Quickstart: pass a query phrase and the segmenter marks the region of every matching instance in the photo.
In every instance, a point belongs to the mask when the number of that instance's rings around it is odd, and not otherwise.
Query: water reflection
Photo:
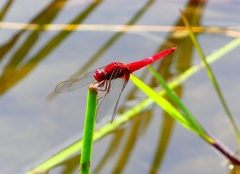
[[[14,85],[21,80],[27,75],[42,61],[68,37],[75,30],[65,31],[60,31],[52,38],[48,41],[40,48],[36,51],[35,55],[31,56],[32,57],[27,57],[31,49],[36,45],[39,40],[40,36],[45,33],[45,24],[51,24],[59,14],[64,7],[67,1],[63,0],[61,1],[54,1],[46,8],[31,21],[30,20],[30,24],[37,24],[38,28],[32,31],[22,30],[13,36],[7,43],[0,47],[0,59],[4,59],[4,56],[9,60],[7,65],[6,65],[0,78],[0,83],[3,85],[0,89],[0,94],[2,94],[9,90]],[[95,1],[88,6],[85,10],[80,12],[69,24],[78,24],[84,21],[85,18],[96,8],[100,1]],[[25,35],[28,35],[24,40],[17,50],[13,50],[13,56],[9,58],[5,55],[10,52],[21,37],[25,37]]]

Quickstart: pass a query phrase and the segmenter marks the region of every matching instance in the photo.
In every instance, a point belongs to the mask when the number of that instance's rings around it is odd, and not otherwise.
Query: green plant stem
[[[239,166],[240,164],[240,160],[234,153],[229,150],[221,143],[209,135],[208,135],[211,140],[212,138],[213,142],[214,143],[209,143],[218,150],[223,155],[230,160],[232,164],[237,165]]]
[[[209,77],[213,84],[213,85],[215,88],[225,111],[234,129],[237,139],[239,146],[240,144],[240,133],[238,128],[228,107],[226,103],[222,93],[215,77],[212,71],[210,66],[207,61],[203,52],[200,45],[195,37],[191,27],[186,18],[181,10],[180,9],[181,16],[184,22],[184,23],[187,27],[191,38],[202,60],[205,66]]]
[[[203,139],[204,140],[214,147],[226,157],[234,164],[238,165],[240,164],[240,160],[230,151],[219,142],[204,131],[204,130],[194,117],[189,111],[184,111],[188,117],[187,116],[188,120],[184,120],[185,117],[178,111],[165,99],[160,95],[153,90],[143,82],[139,79],[133,76],[131,78],[135,85],[139,87],[145,94],[154,100],[156,104],[157,104],[171,116],[183,126],[191,130],[202,137]],[[180,104],[181,108],[187,108],[182,104],[178,103],[176,104]],[[176,103],[176,98],[177,96],[173,97],[171,97]],[[164,80],[160,80],[165,82],[164,83],[168,89],[170,89],[169,88]],[[173,93],[175,92],[167,90],[167,93]]]
[[[211,145],[213,146],[219,151],[226,157],[230,160],[232,164],[239,165],[240,165],[240,161],[238,157],[237,157],[230,151],[218,141],[212,137],[208,134],[206,132],[202,126],[200,125],[196,119],[192,114],[182,102],[179,98],[174,92],[175,91],[171,90],[167,84],[161,76],[150,66],[148,66],[150,70],[154,76],[161,84],[166,91],[170,98],[176,103],[178,107],[182,109],[189,121],[193,126],[192,127],[198,132],[201,137]]]
[[[195,118],[191,112],[185,106],[174,91],[169,87],[161,75],[156,72],[152,67],[150,64],[148,67],[149,68],[151,72],[154,76],[159,82],[166,91],[169,96],[177,105],[185,114],[185,116],[189,122],[196,131],[202,138],[211,143],[214,143],[211,140],[213,139],[209,139],[205,131]]]
[[[86,113],[85,122],[84,126],[83,141],[82,151],[81,155],[80,164],[80,168],[81,174],[89,174],[90,172],[90,168],[92,152],[93,140],[94,131],[95,121],[96,112],[97,104],[97,88],[93,85],[89,86],[87,102]]]

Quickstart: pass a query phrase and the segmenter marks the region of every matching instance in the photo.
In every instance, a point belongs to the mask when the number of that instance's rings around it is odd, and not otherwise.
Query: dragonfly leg
[[[114,77],[116,78],[116,74],[117,75],[119,71],[121,71],[120,67],[117,67],[113,72],[111,76],[108,80],[105,80],[101,82],[99,82],[98,86],[103,88],[104,86],[104,89],[98,89],[98,91],[102,91],[103,93],[100,95],[99,96],[98,100],[102,99],[103,98],[109,93],[111,85],[111,81],[115,78]]]
[[[102,91],[104,93],[102,93],[98,96],[98,100],[102,99],[103,98],[108,94],[110,87],[110,81],[107,80],[102,82],[97,86],[101,87],[105,87],[102,89],[98,89],[98,91]]]

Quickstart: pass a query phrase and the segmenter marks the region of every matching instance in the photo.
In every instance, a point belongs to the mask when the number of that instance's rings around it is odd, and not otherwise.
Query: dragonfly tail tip
[[[177,47],[173,47],[172,49],[173,51],[177,50]]]

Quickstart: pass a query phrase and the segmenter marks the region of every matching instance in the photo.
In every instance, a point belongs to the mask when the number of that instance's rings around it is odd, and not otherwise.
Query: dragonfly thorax
[[[96,81],[100,82],[104,80],[109,80],[113,79],[120,78],[130,73],[129,69],[126,66],[126,65],[120,62],[113,62],[109,64],[106,67],[99,69],[96,70],[94,74],[94,79],[95,77]]]

